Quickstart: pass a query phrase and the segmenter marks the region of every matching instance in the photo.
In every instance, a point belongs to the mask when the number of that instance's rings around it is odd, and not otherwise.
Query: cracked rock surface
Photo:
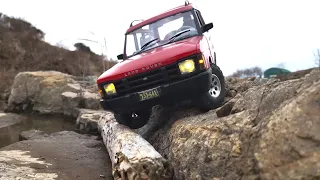
[[[166,125],[154,133],[148,139],[161,154],[169,160],[174,168],[176,179],[280,179],[316,179],[320,177],[320,70],[314,69],[313,71],[299,78],[280,80],[272,80],[253,86],[239,93],[219,109],[210,111],[203,114],[192,108],[185,110],[177,110],[173,111]]]
[[[135,131],[151,143],[158,152],[169,161],[174,170],[175,180],[196,180],[217,179],[222,180],[247,179],[251,180],[319,179],[320,175],[320,69],[314,69],[310,71],[305,71],[274,79],[261,79],[251,78],[245,79],[227,78],[227,94],[226,101],[223,106],[205,113],[200,112],[191,106],[185,107],[177,106],[173,108],[154,107],[152,117],[147,125]],[[105,148],[101,142],[81,135],[64,133],[59,133],[55,135],[39,139],[35,136],[29,140],[23,141],[1,149],[0,158],[5,158],[13,152],[16,158],[22,156],[45,157],[44,162],[54,164],[47,167],[33,168],[33,166],[24,166],[25,170],[17,168],[19,164],[10,163],[10,167],[0,163],[0,168],[11,171],[6,173],[26,172],[35,177],[35,172],[44,179],[55,178],[57,174],[51,174],[58,171],[58,177],[76,179],[100,179],[111,175],[111,165]],[[64,89],[59,88],[60,78],[42,77],[36,76],[38,86],[33,86],[34,91],[29,88],[28,93],[31,101],[26,104],[24,92],[17,87],[12,91],[15,96],[11,95],[11,105],[22,110],[27,109],[30,102],[34,111],[44,108],[64,113],[65,109],[60,109],[61,103],[70,108],[80,108],[74,113],[79,115],[77,121],[77,128],[86,133],[95,133],[97,129],[97,123],[101,115],[107,112],[93,109],[83,109],[84,101],[78,99],[75,95],[78,89],[73,80],[71,84],[61,79]],[[37,91],[40,87],[49,85],[53,82],[57,88],[48,95],[43,91]],[[41,100],[60,94],[65,98],[55,99],[48,104]],[[17,149],[24,151],[30,151],[30,153],[13,151]],[[25,73],[23,77],[28,78],[31,74]],[[40,92],[41,97],[34,92]],[[31,81],[31,85],[35,82]]]

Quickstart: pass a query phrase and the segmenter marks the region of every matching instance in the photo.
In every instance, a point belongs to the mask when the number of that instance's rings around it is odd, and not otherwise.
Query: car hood
[[[97,83],[99,84],[105,82],[119,79],[132,76],[132,75],[150,70],[158,67],[167,65],[187,56],[200,52],[199,45],[200,41],[202,40],[202,36],[196,36],[190,38],[168,44],[163,46],[148,50],[147,51],[129,58],[113,66],[113,67],[106,71],[98,78]]]

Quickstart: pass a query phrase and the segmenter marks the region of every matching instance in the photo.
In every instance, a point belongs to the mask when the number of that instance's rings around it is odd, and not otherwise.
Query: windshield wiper
[[[186,29],[188,30],[181,31],[172,36],[169,40],[169,44],[171,42],[177,37],[185,33],[190,31],[190,29]]]
[[[133,56],[141,52],[142,51],[149,45],[153,42],[159,39],[160,38],[156,38],[152,40],[151,40],[143,45],[140,50],[137,51],[132,54],[132,56]]]
[[[160,38],[156,38],[152,40],[151,40],[143,45],[139,51],[139,52],[146,48],[147,46],[153,42],[158,40]]]

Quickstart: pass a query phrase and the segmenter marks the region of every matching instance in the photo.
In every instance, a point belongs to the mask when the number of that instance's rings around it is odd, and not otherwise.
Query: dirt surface
[[[74,132],[66,131],[63,132],[55,133],[48,137],[44,137],[37,139],[21,141],[0,149],[0,180],[9,180],[18,178],[35,179],[53,179],[58,180],[81,179],[85,180],[108,179],[112,180],[112,171],[110,159],[106,150],[101,141],[95,136],[80,135]]]

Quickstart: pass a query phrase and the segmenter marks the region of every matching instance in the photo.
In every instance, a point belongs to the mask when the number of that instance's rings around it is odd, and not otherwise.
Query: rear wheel
[[[225,97],[226,92],[225,87],[225,82],[224,77],[222,72],[218,66],[214,64],[211,65],[212,71],[212,76],[211,83],[209,91],[201,96],[200,97],[200,98],[196,100],[196,104],[197,104],[199,108],[205,112],[210,111],[208,110],[214,109],[222,105],[223,102]]]
[[[118,123],[126,126],[132,129],[137,129],[142,127],[146,124],[147,124],[151,115],[152,111],[151,107],[150,109],[144,109],[132,112],[119,113],[115,113],[114,115],[116,120]]]

